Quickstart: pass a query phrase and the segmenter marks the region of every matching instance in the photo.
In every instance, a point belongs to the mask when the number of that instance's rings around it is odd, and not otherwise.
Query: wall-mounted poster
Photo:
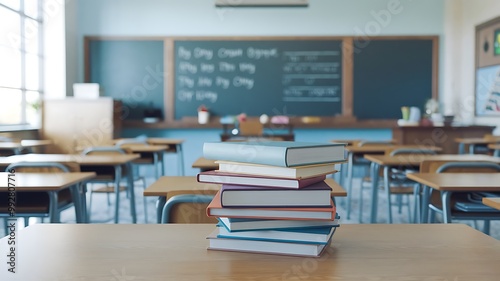
[[[476,79],[475,102],[475,116],[500,116],[500,16],[476,27]]]

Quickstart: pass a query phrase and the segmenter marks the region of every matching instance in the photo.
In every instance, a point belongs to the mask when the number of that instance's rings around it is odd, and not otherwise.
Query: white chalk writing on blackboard
[[[194,50],[194,58],[203,58],[207,60],[211,60],[213,56],[213,50],[197,47]]]
[[[187,87],[191,88],[193,87],[195,83],[194,79],[191,78],[187,76],[182,75],[178,77],[180,86],[183,87]]]
[[[214,64],[200,63],[200,71],[206,73],[213,73],[215,70],[215,66]]]
[[[259,59],[263,58],[267,59],[271,58],[278,57],[278,51],[276,48],[266,49],[261,49],[250,47],[248,48],[247,49],[247,54],[248,58],[255,59]]]
[[[243,55],[243,50],[239,48],[235,49],[231,49],[221,48],[218,51],[218,57],[221,58],[231,58],[242,57]]]
[[[196,93],[196,99],[197,101],[201,101],[213,103],[217,102],[218,94],[212,91],[197,90]]]
[[[207,77],[198,77],[197,86],[200,87],[211,87],[212,85],[212,79]]]
[[[254,74],[256,70],[256,68],[255,64],[250,63],[246,63],[242,62],[244,63],[239,63],[239,70],[242,72],[248,72],[250,74]]]
[[[229,88],[230,84],[230,80],[226,78],[218,76],[216,78],[216,86],[220,86],[221,88],[225,89]]]
[[[196,74],[197,72],[197,65],[187,62],[181,61],[179,64],[179,70],[184,73],[188,72],[192,74]]]
[[[224,72],[233,72],[237,69],[236,68],[235,64],[230,63],[226,62],[219,62],[219,71]]]
[[[191,57],[191,51],[181,46],[178,50],[178,57],[182,59],[189,60]]]
[[[249,78],[238,76],[237,76],[233,78],[233,85],[236,87],[243,87],[249,90],[253,88],[254,86],[254,80]]]

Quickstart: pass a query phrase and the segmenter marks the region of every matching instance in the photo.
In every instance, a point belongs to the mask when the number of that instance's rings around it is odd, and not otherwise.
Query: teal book
[[[248,163],[273,166],[288,167],[340,162],[345,161],[346,157],[345,150],[345,144],[339,143],[323,143],[303,142],[281,141],[265,141],[261,142],[205,142],[203,148],[203,156],[208,159],[217,160]]]
[[[222,225],[224,224],[218,223],[218,228],[219,232],[217,236],[218,238],[237,239],[247,240],[266,241],[300,243],[323,244],[327,244],[337,227],[304,228],[275,230],[259,230],[247,231],[231,232]]]

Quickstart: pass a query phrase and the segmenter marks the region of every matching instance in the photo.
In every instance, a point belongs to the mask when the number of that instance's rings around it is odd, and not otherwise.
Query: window
[[[38,125],[40,101],[43,94],[42,75],[43,58],[42,47],[42,0],[0,0],[0,125],[23,124]]]

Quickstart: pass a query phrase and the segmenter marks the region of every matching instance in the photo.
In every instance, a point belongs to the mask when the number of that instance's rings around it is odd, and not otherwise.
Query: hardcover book
[[[268,187],[250,186],[235,185],[223,184],[221,190],[221,205],[224,207],[306,207],[329,207],[331,204],[331,187],[323,181],[298,189],[288,189]]]
[[[284,178],[268,176],[262,176],[243,174],[229,173],[218,171],[207,171],[198,173],[197,178],[198,182],[210,183],[225,184],[244,185],[261,186],[283,188],[298,189],[322,181],[326,179],[326,175],[322,175],[305,179]]]
[[[324,175],[331,174],[336,172],[336,164],[332,163],[289,167],[283,167],[267,165],[262,165],[239,162],[216,161],[219,165],[219,171],[223,172],[232,173],[253,175],[262,176],[269,176],[296,179],[304,179]]]
[[[204,143],[203,152],[204,157],[208,159],[258,164],[285,167],[299,166],[324,163],[339,162],[345,161],[345,144],[337,143],[315,143],[303,142],[281,141],[265,141],[263,142],[208,142]]]
[[[220,238],[236,239],[251,240],[268,241],[285,242],[304,243],[327,244],[337,227],[303,228],[280,230],[257,230],[247,231],[231,232],[223,226],[218,226],[219,231],[217,237]]]
[[[260,219],[240,218],[236,218],[218,217],[219,222],[227,229],[232,232],[236,232],[250,230],[274,230],[285,229],[306,228],[310,227],[314,228],[319,227],[334,227],[339,226],[339,221],[337,216],[335,220],[282,220]]]
[[[336,208],[332,201],[330,207],[316,207],[302,208],[298,207],[266,208],[223,208],[221,204],[221,191],[219,190],[209,204],[206,210],[208,216],[223,217],[255,218],[268,219],[283,219],[306,220],[335,220]]]
[[[230,239],[224,238],[218,238],[217,235],[218,230],[216,229],[207,237],[209,240],[209,250],[219,250],[243,252],[289,255],[300,256],[315,257],[320,256],[323,251],[329,244],[298,243],[290,242],[261,241],[253,240]]]

